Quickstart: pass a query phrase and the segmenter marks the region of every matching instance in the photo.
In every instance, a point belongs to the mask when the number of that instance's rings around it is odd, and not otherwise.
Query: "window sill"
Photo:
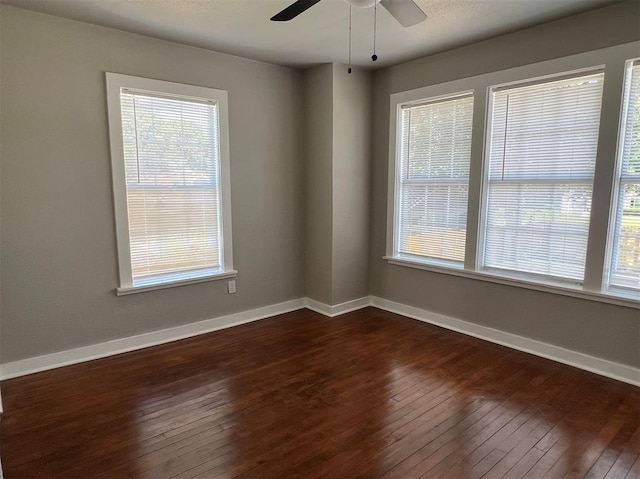
[[[142,286],[122,287],[116,289],[116,295],[121,296],[157,290],[170,288],[206,282],[231,278],[236,277],[238,272],[235,270],[230,270],[200,277],[183,279],[169,282]]]
[[[640,300],[621,296],[615,296],[610,294],[586,291],[578,287],[549,283],[542,283],[524,279],[493,274],[485,272],[480,272],[444,267],[423,262],[413,261],[402,258],[387,256],[382,257],[391,264],[445,274],[522,288],[589,300],[599,302],[623,306],[636,309],[640,309]]]

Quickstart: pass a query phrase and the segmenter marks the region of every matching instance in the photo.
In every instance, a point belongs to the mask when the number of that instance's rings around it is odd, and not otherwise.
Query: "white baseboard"
[[[307,298],[302,298],[256,309],[160,330],[74,349],[39,356],[2,364],[0,366],[0,380],[8,379],[34,373],[145,348],[178,340],[238,325],[301,309],[305,307],[326,316],[333,317],[371,305],[370,298],[366,297],[332,306]]]
[[[371,297],[371,305],[384,310],[422,321],[471,336],[568,365],[640,387],[640,369],[585,354],[521,336],[458,319],[377,297]]]
[[[349,301],[332,306],[320,302],[309,298],[304,299],[306,308],[314,311],[329,317],[334,317],[372,305],[371,304],[371,296],[365,297]]]
[[[562,363],[640,387],[640,369],[599,358],[521,336],[458,319],[377,297],[370,296],[331,306],[306,297],[256,309],[133,336],[84,347],[26,359],[0,365],[0,379],[7,379],[140,349],[202,334],[262,319],[292,311],[307,308],[329,317],[333,317],[369,306],[375,307],[508,347]],[[0,397],[0,412],[2,406]]]
[[[11,362],[0,365],[0,379],[7,379],[109,356],[162,344],[266,318],[292,311],[301,309],[305,307],[305,301],[301,298],[251,310],[169,328],[129,337],[78,348]]]

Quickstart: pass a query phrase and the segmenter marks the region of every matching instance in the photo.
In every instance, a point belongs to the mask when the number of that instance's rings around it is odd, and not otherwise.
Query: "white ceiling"
[[[323,0],[290,22],[270,22],[269,18],[294,0],[0,0],[4,4],[64,17],[273,63],[299,67],[331,62],[346,63],[348,59],[348,28],[349,6],[342,0]],[[611,3],[616,0],[415,0],[428,16],[426,21],[405,30],[382,6],[378,5],[377,62],[371,63],[374,8],[353,9],[353,65],[368,67],[382,67],[452,48]]]

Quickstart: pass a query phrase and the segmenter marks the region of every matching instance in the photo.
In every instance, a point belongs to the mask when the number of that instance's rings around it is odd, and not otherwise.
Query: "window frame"
[[[517,279],[529,283],[538,283],[573,288],[582,288],[586,278],[587,261],[585,259],[585,277],[580,281],[570,278],[556,277],[549,275],[490,267],[485,265],[485,251],[487,231],[489,187],[489,164],[491,152],[493,109],[494,96],[495,92],[547,83],[567,79],[572,79],[600,73],[606,78],[604,65],[596,65],[596,66],[569,71],[562,71],[554,74],[491,85],[487,89],[486,120],[484,130],[483,172],[481,194],[481,209],[479,213],[479,225],[477,251],[475,266],[476,271],[501,277]],[[544,179],[543,183],[562,185],[566,184],[585,185],[591,185],[591,195],[593,199],[594,178],[596,173],[594,168],[593,177],[578,179],[556,176]],[[510,184],[525,185],[536,183],[525,179],[510,180]],[[587,243],[590,238],[591,232],[589,226],[587,236]],[[602,101],[600,111],[600,124],[602,121]],[[599,156],[596,152],[596,163]],[[592,210],[591,212],[589,221],[591,221]]]
[[[611,285],[610,278],[613,268],[615,244],[618,237],[616,229],[618,218],[622,214],[620,206],[620,198],[625,184],[634,184],[640,182],[640,173],[636,182],[622,177],[624,146],[627,124],[627,116],[629,104],[627,96],[630,92],[632,77],[632,69],[636,67],[640,68],[640,57],[629,58],[625,63],[625,69],[623,79],[623,86],[621,98],[620,112],[614,174],[607,237],[607,245],[602,286],[602,291],[622,297],[626,297],[640,301],[640,293],[629,288]]]
[[[238,273],[233,267],[232,225],[231,216],[228,93],[223,90],[114,73],[106,72],[106,83],[112,179],[119,277],[120,286],[116,288],[117,296],[235,277]],[[146,285],[133,286],[125,163],[122,124],[121,97],[122,89],[130,89],[140,93],[158,94],[165,97],[210,101],[215,102],[218,109],[219,171],[220,178],[219,195],[221,219],[220,228],[221,232],[220,241],[222,246],[221,267],[210,274]],[[176,271],[164,276],[177,275]]]
[[[473,89],[469,89],[426,98],[413,98],[407,101],[397,102],[396,107],[396,121],[395,152],[393,174],[395,178],[394,185],[394,197],[393,201],[394,215],[392,239],[392,246],[386,255],[395,258],[459,270],[464,268],[464,260],[460,262],[439,258],[405,254],[399,253],[400,213],[401,202],[400,197],[403,182],[401,177],[402,163],[402,112],[404,108],[429,103],[445,102],[451,100],[468,97],[472,99],[473,108],[475,108],[475,97]],[[432,180],[410,180],[408,181],[419,185],[442,186],[467,185],[467,210],[468,204],[470,177],[470,172],[465,181],[450,181]],[[473,115],[471,129],[473,134]]]
[[[629,59],[637,58],[640,40],[601,49],[438,83],[434,83],[408,90],[400,90],[407,83],[398,81],[392,84],[389,100],[389,147],[388,154],[386,242],[385,255],[381,258],[394,268],[402,267],[499,284],[632,308],[640,310],[640,298],[616,294],[606,290],[604,280],[610,212],[612,207],[612,189],[614,185],[614,159],[617,151],[618,129],[621,114],[624,67]],[[549,280],[481,270],[479,259],[483,246],[480,232],[484,216],[486,135],[491,87],[518,83],[594,71],[604,69],[606,79],[602,99],[588,238],[584,282],[580,285]],[[396,212],[396,168],[398,116],[398,104],[414,100],[451,95],[464,90],[474,90],[474,105],[467,224],[464,269],[452,268],[447,265],[429,263],[395,255],[394,248]]]

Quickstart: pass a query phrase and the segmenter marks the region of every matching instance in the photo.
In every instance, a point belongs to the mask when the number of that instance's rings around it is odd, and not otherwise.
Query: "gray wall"
[[[333,64],[324,64],[305,71],[304,78],[305,101],[304,106],[305,114],[306,166],[305,187],[306,195],[305,266],[306,272],[305,295],[326,304],[331,304],[332,299],[333,213]]]
[[[546,342],[595,356],[634,366],[640,365],[640,314],[638,310],[580,299],[391,265],[381,258],[385,255],[389,140],[389,96],[393,93],[564,56],[637,40],[640,36],[640,2],[622,3],[500,37],[437,55],[402,64],[376,73],[374,81],[374,115],[372,173],[371,292],[377,296]]]
[[[639,39],[639,3],[627,2],[379,71],[371,85],[371,73],[356,71],[348,77],[342,65],[326,65],[302,72],[0,5],[1,60],[0,209],[0,302],[2,362],[11,361],[186,323],[308,295],[331,305],[369,293],[631,365],[639,364],[640,336],[637,310],[490,283],[388,265],[382,258],[385,248],[389,97],[391,93],[627,42]],[[239,271],[237,294],[227,295],[225,282],[211,282],[116,298],[113,291],[118,284],[104,78],[105,70],[229,90],[232,200],[235,265]]]
[[[354,67],[349,75],[347,65],[334,64],[333,69],[334,98],[333,131],[333,153],[334,157],[333,178],[333,251],[333,293],[332,304],[338,304],[369,295],[369,264],[370,168],[370,155],[372,119],[372,73]]]
[[[352,74],[348,74],[346,65],[327,64],[308,69],[304,75],[305,97],[306,165],[306,296],[329,305],[334,305],[369,295],[368,263],[369,259],[369,195],[372,74],[354,67]]]
[[[209,318],[301,297],[304,293],[303,258],[304,219],[302,173],[302,74],[294,70],[0,5],[2,68],[0,106],[2,113],[1,259],[2,301],[2,361],[7,362]],[[229,91],[234,265],[238,271],[236,295],[226,294],[226,281],[216,281],[121,297],[113,295],[118,284],[104,72],[108,71],[224,89]]]

